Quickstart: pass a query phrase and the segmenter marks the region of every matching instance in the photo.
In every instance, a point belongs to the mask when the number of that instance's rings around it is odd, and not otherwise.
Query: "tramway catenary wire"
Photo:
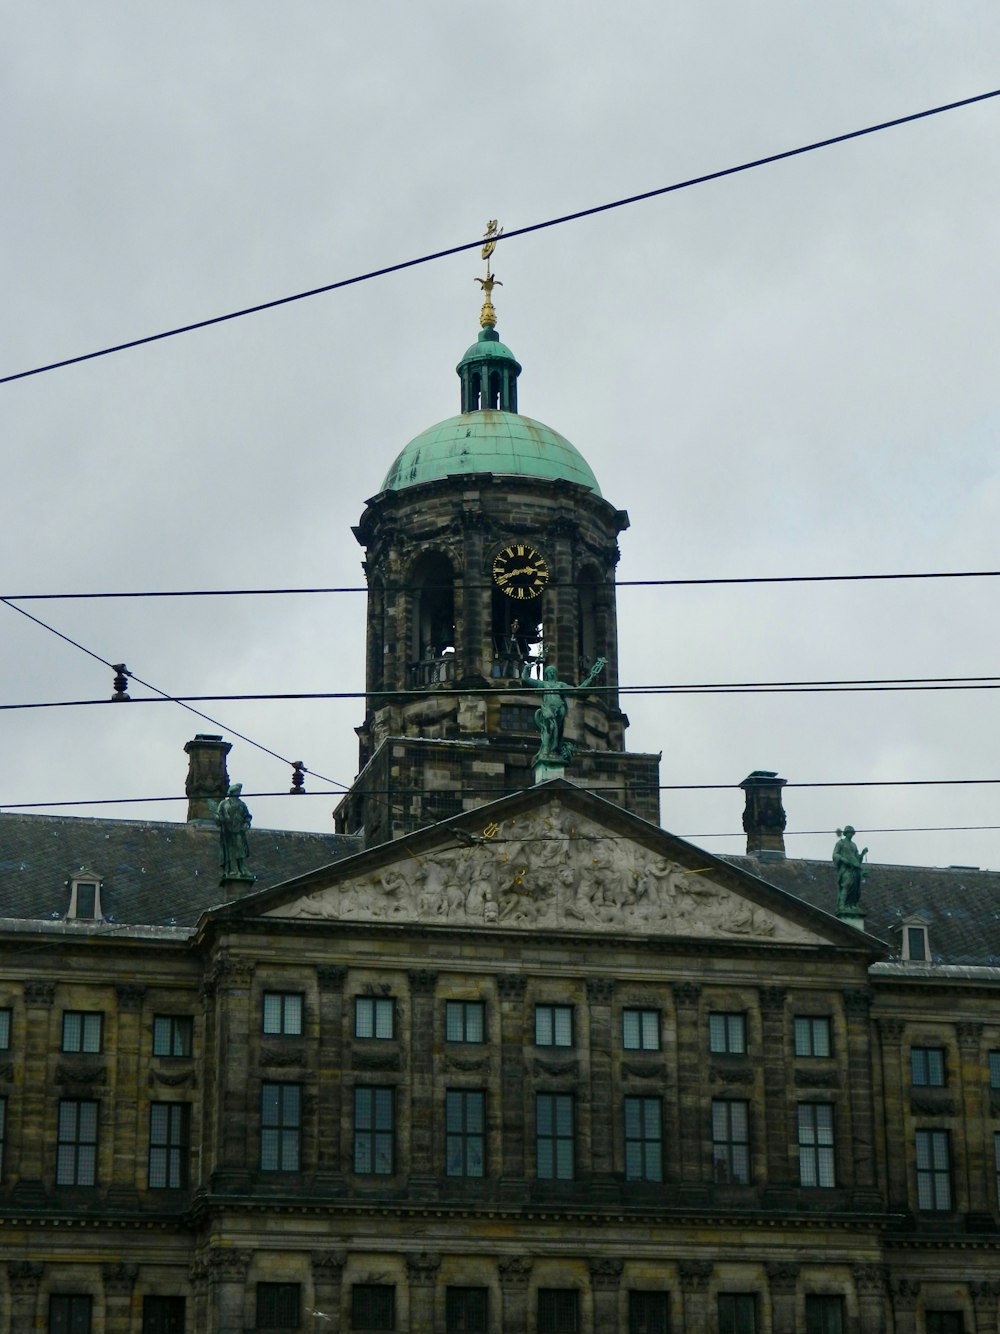
[[[1000,96],[997,89],[919,111],[706,173],[626,197],[506,231],[503,240],[508,241],[520,236],[576,221],[755,169],[978,103]],[[144,336],[0,377],[0,384],[4,384],[216,325],[344,288],[481,247],[482,237],[420,256],[397,262],[341,280]]]

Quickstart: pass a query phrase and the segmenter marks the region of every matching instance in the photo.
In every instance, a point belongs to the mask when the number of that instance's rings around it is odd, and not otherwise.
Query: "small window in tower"
[[[498,371],[493,371],[489,373],[488,382],[488,400],[485,406],[490,409],[497,410],[500,406],[500,376]]]
[[[542,663],[542,648],[541,597],[516,602],[495,586],[492,595],[493,655],[492,676],[499,679],[517,679],[523,676],[527,667],[528,675],[539,676]]]
[[[479,411],[481,402],[481,379],[479,371],[472,371],[470,378],[470,391],[468,411]]]

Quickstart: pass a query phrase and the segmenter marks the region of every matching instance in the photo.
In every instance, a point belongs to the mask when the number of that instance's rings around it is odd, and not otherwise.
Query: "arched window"
[[[410,675],[412,685],[429,685],[454,679],[455,651],[455,613],[454,574],[450,560],[442,553],[428,552],[419,557],[412,568],[411,581]]]
[[[514,601],[495,586],[492,592],[492,636],[493,658],[491,673],[494,678],[514,679],[523,675],[525,666],[529,667],[529,674],[539,675],[542,655],[542,603],[544,595],[530,600]]]

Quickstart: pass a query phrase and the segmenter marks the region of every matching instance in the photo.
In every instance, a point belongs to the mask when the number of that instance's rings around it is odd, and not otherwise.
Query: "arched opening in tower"
[[[493,659],[491,673],[494,678],[515,679],[522,676],[526,665],[531,675],[540,675],[542,655],[542,597],[516,601],[494,586],[492,594],[492,631]]]
[[[431,685],[455,679],[455,610],[454,571],[448,558],[441,553],[427,552],[420,556],[412,568],[411,589],[410,678],[413,685]]]

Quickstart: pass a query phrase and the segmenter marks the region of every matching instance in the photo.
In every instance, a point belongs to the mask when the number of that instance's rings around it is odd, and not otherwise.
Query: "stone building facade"
[[[605,501],[587,464],[563,436],[517,413],[517,362],[489,324],[459,364],[462,413],[417,437],[399,456],[359,523],[368,587],[366,715],[359,729],[360,771],[329,836],[253,829],[254,884],[219,878],[215,808],[228,787],[225,740],[207,735],[190,741],[186,824],[0,815],[0,1328],[20,1334],[240,1334],[244,1331],[387,1331],[445,1334],[999,1334],[1000,1314],[1000,874],[872,865],[863,895],[864,926],[837,918],[832,866],[785,857],[782,779],[763,769],[745,779],[747,856],[719,858],[658,828],[658,755],[626,753],[619,697],[614,573],[626,515]],[[534,715],[543,668],[554,668],[567,704],[560,775],[545,781]]]

